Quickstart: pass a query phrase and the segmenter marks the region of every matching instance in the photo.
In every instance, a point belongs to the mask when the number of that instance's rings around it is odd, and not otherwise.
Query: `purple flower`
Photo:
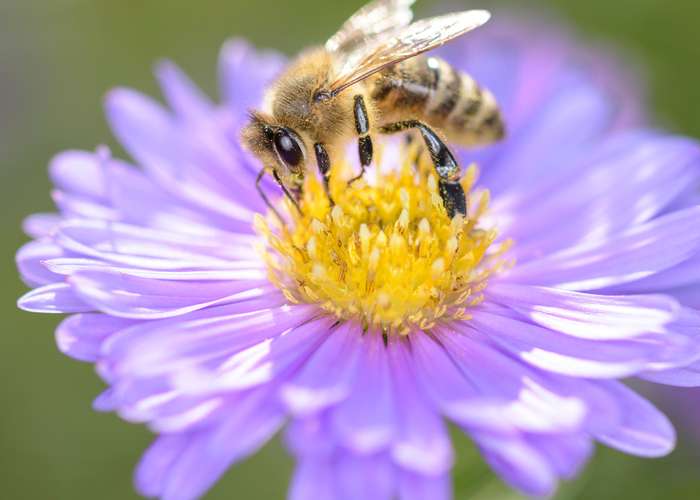
[[[241,149],[238,137],[248,112],[285,62],[275,53],[257,53],[240,40],[225,45],[221,58],[222,105],[213,104],[172,63],[159,64],[157,72],[169,109],[134,91],[120,88],[109,93],[105,106],[113,131],[139,167],[111,157],[109,150],[61,152],[50,165],[58,214],[33,215],[24,224],[33,239],[17,255],[18,268],[32,290],[18,302],[28,311],[71,314],[56,330],[58,346],[69,356],[93,363],[109,387],[94,403],[99,411],[115,411],[126,420],[147,423],[159,436],[138,465],[135,484],[142,495],[172,500],[197,498],[234,463],[255,452],[286,424],[287,445],[298,461],[290,499],[449,499],[453,453],[445,423],[448,419],[471,436],[492,468],[513,487],[532,495],[552,494],[560,478],[573,478],[589,456],[596,441],[631,454],[653,457],[671,452],[675,433],[665,416],[618,380],[633,376],[670,385],[700,385],[700,312],[700,209],[698,195],[700,148],[691,140],[637,128],[642,118],[628,83],[566,37],[518,23],[498,23],[446,48],[446,58],[491,88],[502,105],[510,136],[503,144],[481,151],[458,151],[465,167],[475,160],[480,170],[468,169],[463,184],[472,191],[469,221],[451,221],[444,215],[429,171],[412,172],[403,147],[387,141],[380,165],[350,189],[340,184],[351,165],[334,165],[338,206],[330,211],[317,180],[309,180],[300,216],[279,201],[290,222],[283,228],[266,211],[253,186],[260,165]],[[279,191],[268,181],[271,197]]]

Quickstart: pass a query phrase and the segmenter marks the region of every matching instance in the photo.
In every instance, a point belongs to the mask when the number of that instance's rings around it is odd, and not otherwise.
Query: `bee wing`
[[[411,6],[416,0],[376,0],[363,7],[349,18],[342,26],[337,33],[328,40],[325,45],[326,50],[332,53],[348,52],[360,45],[372,37],[388,31],[397,29],[409,25],[413,17]]]
[[[401,29],[372,37],[349,52],[338,57],[333,80],[328,89],[333,95],[340,92],[388,66],[436,48],[486,23],[490,18],[490,12],[483,10],[470,10],[421,20]]]

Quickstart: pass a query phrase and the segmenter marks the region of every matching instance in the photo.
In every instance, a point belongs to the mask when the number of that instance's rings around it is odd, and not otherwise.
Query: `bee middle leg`
[[[329,201],[331,208],[336,204],[331,196],[329,183],[330,179],[330,170],[331,164],[329,156],[325,146],[321,143],[316,143],[314,146],[318,169],[322,176],[324,189]]]
[[[439,178],[439,191],[449,217],[454,217],[457,213],[466,216],[467,211],[466,202],[466,196],[460,183],[461,175],[461,170],[456,160],[450,150],[435,132],[425,124],[417,120],[407,120],[381,126],[380,131],[385,134],[391,134],[413,129],[417,129],[421,134]]]
[[[373,157],[373,144],[369,133],[370,125],[368,112],[362,95],[357,95],[354,99],[354,115],[356,131],[359,137],[358,144],[358,150],[361,167],[361,171],[359,175],[351,179],[348,183],[349,185],[362,178],[367,167],[371,164]]]

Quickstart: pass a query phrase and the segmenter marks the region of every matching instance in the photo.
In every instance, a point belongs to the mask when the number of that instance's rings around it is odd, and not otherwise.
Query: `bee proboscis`
[[[457,70],[444,60],[424,54],[486,23],[491,15],[485,10],[471,10],[412,22],[411,0],[375,0],[356,12],[324,46],[306,50],[288,67],[267,92],[262,110],[251,112],[251,121],[243,130],[243,142],[265,165],[258,178],[258,189],[270,208],[274,210],[259,185],[265,172],[271,173],[291,200],[298,205],[308,164],[315,160],[331,203],[329,180],[332,159],[345,144],[355,136],[358,140],[358,152],[362,171],[371,164],[373,156],[372,135],[417,130],[421,135],[439,178],[439,190],[449,216],[466,215],[466,198],[460,183],[461,169],[442,138],[464,146],[486,145],[504,137],[504,125],[494,96],[468,75]]]

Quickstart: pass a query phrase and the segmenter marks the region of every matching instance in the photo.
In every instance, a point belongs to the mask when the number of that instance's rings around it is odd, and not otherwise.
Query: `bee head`
[[[300,135],[290,128],[275,123],[272,118],[257,112],[252,112],[250,116],[250,122],[242,131],[242,143],[261,160],[265,166],[272,166],[283,183],[290,188],[300,186],[303,180],[307,154],[304,142]]]

